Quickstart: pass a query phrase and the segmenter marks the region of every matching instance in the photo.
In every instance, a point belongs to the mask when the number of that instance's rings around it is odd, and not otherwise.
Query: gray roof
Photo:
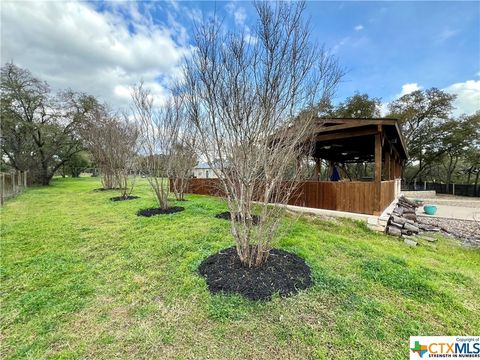
[[[201,162],[197,164],[194,169],[209,169],[211,168],[208,163],[204,162]]]

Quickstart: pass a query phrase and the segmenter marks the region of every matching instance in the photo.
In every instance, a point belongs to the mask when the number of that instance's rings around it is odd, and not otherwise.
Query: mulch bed
[[[114,202],[130,200],[137,199],[140,197],[136,196],[129,196],[125,197],[121,196],[116,196],[118,197],[113,197],[109,199]]]
[[[166,214],[172,214],[178,212],[183,211],[186,209],[184,207],[174,206],[176,207],[171,207],[167,209],[155,208],[149,208],[140,210],[137,212],[137,216],[151,217],[152,216]]]
[[[295,294],[300,290],[308,288],[313,285],[310,269],[303,259],[294,254],[278,249],[272,249],[266,262],[263,266],[255,268],[248,268],[241,263],[235,247],[231,247],[223,250],[209,257],[201,263],[198,270],[201,275],[206,278],[209,291],[214,294],[219,292],[240,294],[252,300],[270,300],[273,294],[278,293],[283,297]]]
[[[228,212],[223,212],[215,215],[216,218],[227,220],[231,220],[231,213],[227,211]],[[257,225],[260,221],[260,217],[257,215],[252,215],[252,220],[254,225]],[[241,219],[238,213],[236,216],[235,214],[235,219],[236,221],[240,221]]]

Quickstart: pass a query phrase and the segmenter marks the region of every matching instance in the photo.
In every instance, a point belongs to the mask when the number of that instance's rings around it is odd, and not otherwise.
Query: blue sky
[[[165,87],[157,79],[167,79],[177,74],[181,58],[191,50],[192,24],[215,11],[224,21],[227,29],[250,29],[256,18],[251,2],[181,2],[177,1],[135,2],[63,2],[27,3],[2,1],[2,62],[11,60],[30,69],[56,87],[68,87],[93,93],[119,107],[129,101],[129,86],[141,79],[160,97],[166,95]],[[458,112],[472,112],[480,107],[480,2],[364,2],[307,2],[306,16],[310,18],[313,38],[334,53],[347,72],[336,94],[336,102],[357,92],[365,92],[387,103],[400,95],[419,88],[437,87],[458,95]]]

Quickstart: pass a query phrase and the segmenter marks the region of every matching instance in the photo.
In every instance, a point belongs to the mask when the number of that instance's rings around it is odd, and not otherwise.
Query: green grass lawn
[[[116,192],[93,192],[100,184],[97,178],[76,179],[56,179],[50,187],[32,188],[6,204],[1,210],[1,358],[61,358],[130,359],[137,358],[174,359],[318,359],[347,358],[370,359],[388,358],[403,359],[408,357],[410,335],[480,335],[480,252],[461,248],[448,239],[440,238],[436,247],[422,246],[410,248],[394,238],[372,232],[362,224],[347,220],[327,221],[311,218],[285,219],[283,234],[274,245],[302,256],[312,268],[314,287],[288,299],[274,298],[271,302],[255,303],[236,296],[210,295],[203,278],[195,272],[202,259],[234,243],[227,222],[213,216],[227,208],[219,199],[189,195],[184,212],[147,218],[137,217],[136,210],[156,205],[146,182],[134,193],[142,199],[113,203],[108,200]]]

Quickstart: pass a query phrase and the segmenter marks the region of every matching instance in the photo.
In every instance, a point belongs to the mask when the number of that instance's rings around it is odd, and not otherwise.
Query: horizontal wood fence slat
[[[367,214],[372,214],[377,211],[375,201],[375,182],[339,182],[317,181],[305,181],[300,183],[296,191],[290,197],[288,204],[297,206]],[[186,193],[215,196],[223,196],[223,192],[220,186],[220,180],[216,179],[201,179],[195,178],[189,180]],[[395,196],[395,180],[381,182],[380,202],[379,207],[381,212],[392,202]]]

